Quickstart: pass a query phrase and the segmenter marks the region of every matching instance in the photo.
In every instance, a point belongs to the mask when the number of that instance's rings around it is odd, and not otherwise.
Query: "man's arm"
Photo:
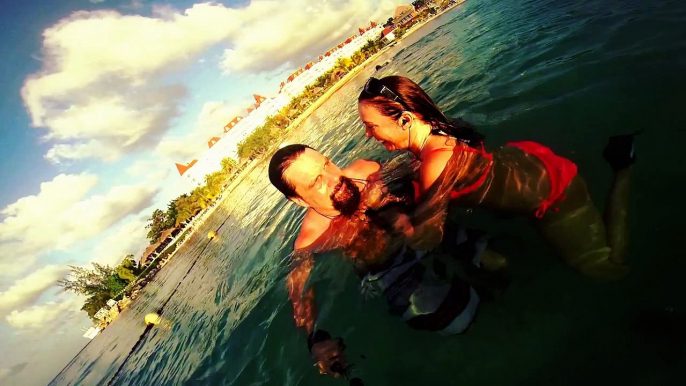
[[[314,264],[313,254],[303,250],[296,250],[293,254],[292,263],[293,265],[286,281],[289,297],[293,305],[294,319],[297,327],[304,327],[309,335],[313,332],[316,317],[316,313],[313,289],[304,290],[306,284]]]
[[[365,179],[371,174],[377,172],[380,168],[380,164],[374,161],[370,160],[363,159],[359,159],[355,161],[348,167],[345,170],[349,176],[353,176],[357,178]]]
[[[311,355],[319,369],[321,374],[327,374],[337,377],[341,375],[331,367],[335,364],[344,369],[348,366],[343,353],[344,347],[339,339],[332,339],[328,333],[321,330],[314,331],[316,316],[316,309],[313,289],[304,290],[314,264],[314,255],[309,248],[328,228],[328,220],[311,211],[305,218],[299,235],[295,243],[295,249],[292,256],[292,267],[287,279],[289,298],[293,304],[295,322],[297,327],[302,327],[306,329],[308,336],[308,346]]]
[[[312,252],[305,249],[312,245],[323,232],[323,225],[318,222],[316,216],[309,212],[304,219],[299,236],[295,242],[291,263],[291,270],[288,275],[286,282],[290,300],[293,304],[294,318],[297,327],[304,327],[309,335],[313,332],[316,315],[316,311],[313,288],[305,291],[305,287],[314,264],[314,257]]]

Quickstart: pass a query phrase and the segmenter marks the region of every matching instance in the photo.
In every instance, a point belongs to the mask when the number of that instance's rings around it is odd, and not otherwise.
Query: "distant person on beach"
[[[625,262],[627,243],[627,226],[626,221],[630,178],[634,161],[633,135],[613,136],[602,154],[615,172],[604,218],[590,199],[584,180],[577,174],[577,166],[568,159],[555,155],[549,148],[531,141],[514,142],[490,151],[484,147],[483,136],[477,133],[471,124],[460,119],[450,121],[425,92],[409,78],[391,75],[382,79],[370,78],[358,98],[358,109],[368,137],[374,137],[390,151],[409,151],[421,164],[417,180],[419,187],[416,199],[420,202],[449,193],[451,203],[468,207],[482,207],[528,216],[545,240],[558,251],[566,263],[584,275],[602,280],[618,279],[628,272]]]
[[[376,71],[378,71],[382,69],[387,66],[390,62],[391,61],[386,61],[384,64],[380,65],[376,65],[375,70]]]
[[[503,265],[503,258],[490,250],[485,250],[486,244],[483,234],[473,231],[456,230],[455,226],[445,231],[451,235],[430,252],[412,248],[426,228],[435,223],[442,227],[446,219],[439,215],[434,223],[434,214],[428,214],[424,224],[410,227],[406,213],[411,210],[414,190],[408,178],[416,169],[396,158],[383,165],[367,160],[357,160],[342,170],[322,154],[305,145],[289,145],[278,150],[271,159],[269,167],[270,182],[291,201],[308,209],[294,246],[291,270],[287,278],[288,293],[293,306],[296,325],[307,330],[309,347],[322,373],[333,374],[332,366],[342,351],[325,331],[315,330],[316,312],[313,289],[307,289],[306,285],[317,254],[338,250],[352,262],[355,271],[362,280],[362,291],[367,295],[384,293],[393,314],[399,315],[413,328],[453,334],[464,332],[473,320],[480,299],[473,287],[456,275],[449,274],[448,270],[433,269],[426,265],[427,255],[436,256],[435,267],[457,263],[471,273],[481,272],[480,264],[494,271]]]

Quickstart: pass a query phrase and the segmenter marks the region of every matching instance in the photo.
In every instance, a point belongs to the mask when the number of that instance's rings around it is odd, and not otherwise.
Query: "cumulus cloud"
[[[65,276],[68,271],[68,267],[64,266],[48,265],[36,271],[21,279],[15,281],[15,283],[6,290],[0,293],[0,316],[4,314],[4,311],[32,303],[46,291],[54,286],[57,281]]]
[[[53,104],[72,93],[95,85],[112,86],[121,81],[133,86],[143,86],[153,79],[150,75],[158,75],[157,71],[170,65],[187,61],[210,46],[224,39],[236,27],[226,22],[232,15],[232,11],[220,5],[198,4],[182,13],[170,14],[159,7],[153,18],[134,15],[123,15],[113,10],[86,12],[76,12],[44,32],[43,50],[45,57],[45,66],[40,72],[29,77],[24,86],[23,95],[35,124],[41,125]]]
[[[83,304],[83,299],[75,297],[68,300],[60,302],[51,302],[41,305],[33,306],[23,310],[13,310],[6,318],[7,322],[16,329],[25,330],[38,330],[54,323],[54,321],[65,316],[65,314],[70,314],[65,317],[73,316],[73,314],[79,312]]]
[[[159,140],[169,128],[172,119],[179,114],[179,106],[186,94],[186,88],[177,80],[171,83],[166,76],[195,63],[208,48],[221,44],[231,47],[225,51],[220,66],[227,72],[245,71],[256,72],[274,69],[286,62],[310,60],[329,46],[354,33],[358,26],[366,25],[369,20],[385,19],[401,1],[397,0],[370,1],[364,0],[343,0],[313,4],[306,0],[252,0],[248,6],[233,8],[214,3],[196,4],[182,12],[166,6],[153,6],[152,16],[125,15],[113,10],[84,11],[76,12],[43,32],[43,68],[27,78],[22,89],[22,96],[33,125],[47,130],[46,140],[57,142],[45,157],[55,163],[96,157],[111,163],[126,153],[138,151]]]
[[[96,236],[129,215],[136,213],[151,205],[158,188],[153,184],[126,185],[113,187],[106,194],[97,194],[86,197],[98,182],[98,177],[85,173],[77,175],[58,175],[51,181],[42,183],[38,194],[21,198],[0,211],[5,217],[0,226],[0,275],[12,276],[22,272],[31,266],[37,256],[53,250],[64,250],[77,242]]]
[[[366,0],[357,0],[322,2],[314,2],[306,0],[290,0],[286,1],[254,1],[245,9],[242,19],[243,33],[232,36],[233,47],[225,50],[221,67],[228,73],[236,71],[257,71],[274,69],[283,63],[299,59],[299,62],[312,60],[332,45],[356,33],[358,27],[368,26],[370,21],[382,22],[392,15],[395,7],[404,2],[399,0],[372,1]]]
[[[79,159],[95,156],[107,160],[115,159],[124,153],[140,149],[143,144],[154,142],[168,129],[170,122],[178,113],[178,105],[185,95],[184,86],[165,84],[164,75],[194,60],[197,55],[216,43],[225,39],[234,28],[233,23],[228,23],[234,11],[223,6],[212,4],[198,4],[182,13],[170,12],[165,8],[157,8],[152,17],[124,15],[112,10],[74,13],[43,32],[43,49],[44,65],[40,72],[28,76],[22,89],[22,96],[34,126],[47,128],[46,139],[78,144],[67,148],[63,146],[54,148],[47,158],[55,163],[66,158]],[[108,151],[100,152],[103,146],[109,147]]]
[[[120,158],[121,154],[119,150],[107,145],[100,141],[92,140],[84,143],[66,144],[59,144],[55,145],[46,153],[45,158],[52,163],[57,164],[89,158],[99,158],[106,162],[113,162]]]
[[[76,92],[69,96],[75,98],[68,101],[69,107],[50,110],[40,124],[48,128],[49,132],[43,139],[58,142],[48,152],[44,158],[56,164],[71,160],[80,160],[88,158],[94,158],[109,162],[117,161],[124,153],[140,150],[157,141],[166,132],[172,119],[179,115],[179,103],[186,94],[186,90],[180,86],[151,85],[149,90],[134,86],[125,89],[122,85],[115,87],[105,87],[101,90],[93,90],[89,100],[80,101]]]

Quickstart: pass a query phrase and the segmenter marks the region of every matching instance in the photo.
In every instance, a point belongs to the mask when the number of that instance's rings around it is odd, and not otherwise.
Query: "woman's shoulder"
[[[427,143],[421,155],[422,167],[425,168],[433,165],[437,163],[440,164],[445,164],[452,156],[454,152],[460,148],[461,143],[450,137],[433,137]]]
[[[458,145],[451,139],[441,141],[432,141],[433,143],[426,144],[429,146],[422,155],[422,161],[419,176],[420,189],[422,193],[428,191],[429,189],[441,174],[450,160],[454,153],[454,151]]]

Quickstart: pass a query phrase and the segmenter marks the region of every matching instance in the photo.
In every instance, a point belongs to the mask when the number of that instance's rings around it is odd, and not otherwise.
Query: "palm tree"
[[[383,42],[376,40],[372,40],[368,42],[359,50],[364,54],[365,58],[366,59],[367,59],[379,51],[385,45]]]
[[[238,165],[234,159],[227,157],[223,159],[222,159],[221,163],[222,171],[226,176],[230,176],[234,174],[237,170],[238,169]]]
[[[184,194],[178,198],[175,202],[176,209],[178,213],[175,226],[178,226],[182,223],[186,221],[197,214],[201,209],[197,201],[197,198],[190,195]]]
[[[365,61],[366,58],[364,56],[360,50],[357,50],[351,57],[351,59],[355,66],[359,65],[360,64]]]
[[[206,209],[209,205],[213,198],[206,186],[200,186],[192,191],[191,195],[195,200],[198,206],[202,209]]]
[[[352,60],[349,58],[339,58],[332,69],[332,76],[336,81],[340,79],[349,72],[350,68],[352,68],[353,64]]]
[[[318,77],[314,83],[312,84],[316,87],[325,87],[327,83],[328,77],[328,70],[327,73],[325,73]]]
[[[285,129],[290,123],[291,120],[288,117],[281,113],[277,113],[276,115],[270,117],[272,121],[273,125],[281,129]]]

